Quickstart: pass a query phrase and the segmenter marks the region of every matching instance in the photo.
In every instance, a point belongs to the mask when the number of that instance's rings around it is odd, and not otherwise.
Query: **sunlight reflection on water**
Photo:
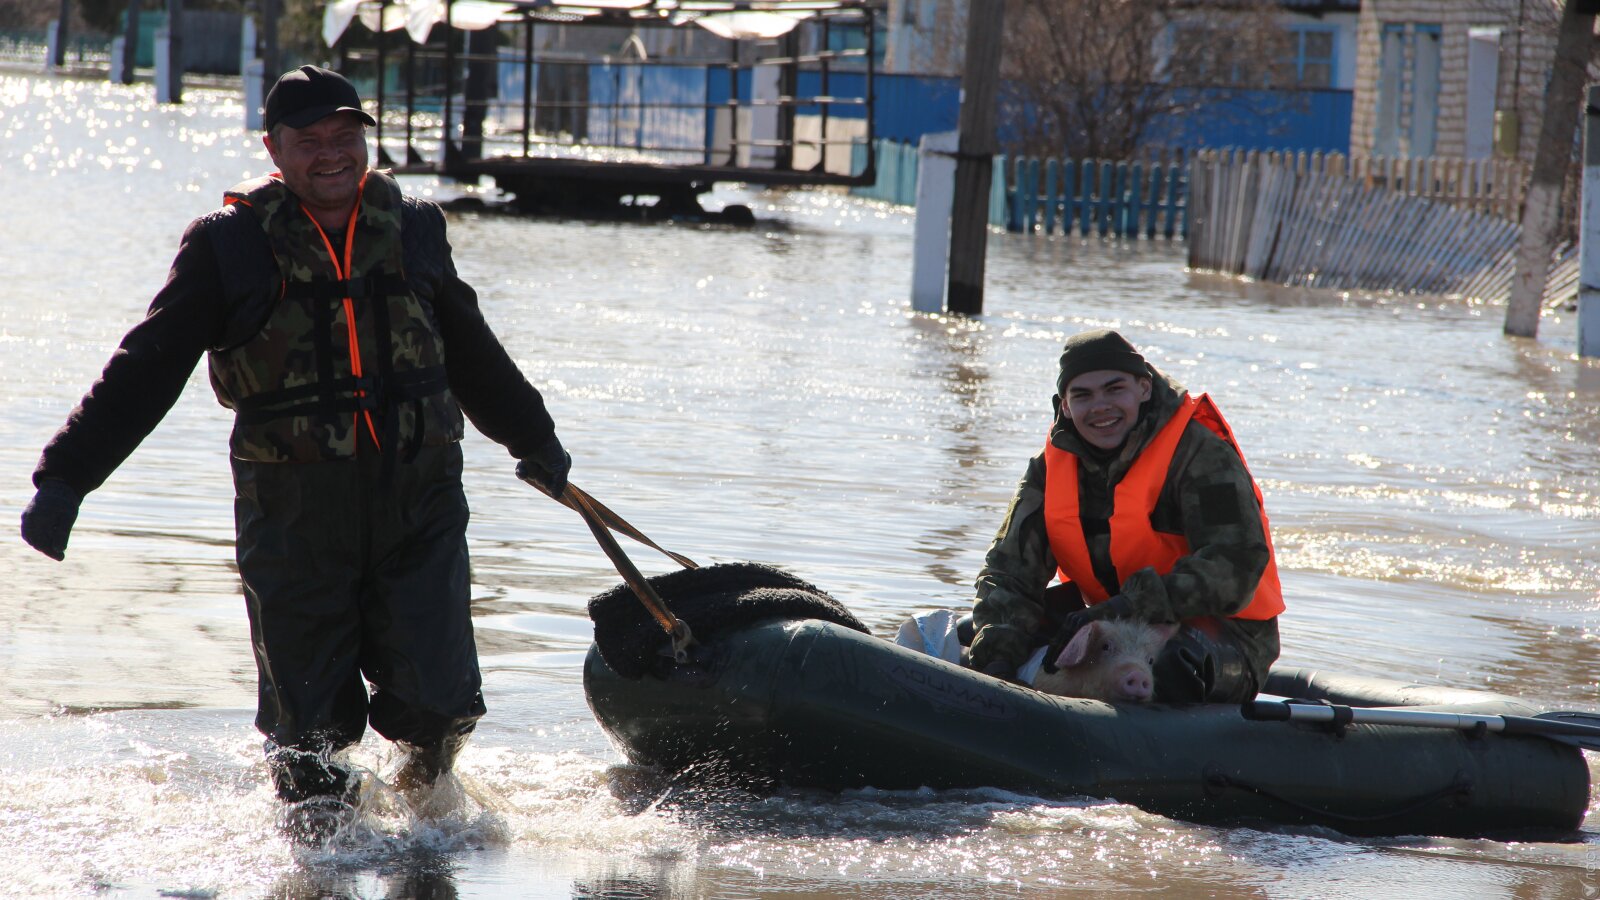
[[[1345,297],[1238,283],[1182,270],[1182,247],[999,236],[990,242],[988,315],[969,321],[907,311],[910,219],[906,211],[823,192],[760,193],[728,188],[711,201],[749,203],[761,221],[749,230],[532,220],[487,213],[451,215],[456,260],[508,348],[546,397],[575,460],[574,479],[666,546],[705,562],[751,559],[781,564],[834,593],[881,635],[915,609],[970,603],[971,582],[1026,460],[1043,442],[1060,342],[1083,327],[1117,326],[1176,378],[1218,397],[1266,490],[1289,598],[1284,657],[1293,663],[1501,690],[1551,704],[1600,707],[1600,466],[1600,365],[1575,360],[1571,317],[1547,319],[1537,344],[1500,337],[1497,311],[1437,299]],[[1106,889],[1355,897],[1421,878],[1472,894],[1583,889],[1584,845],[1390,844],[1185,825],[1112,803],[1049,803],[999,793],[736,797],[695,810],[639,809],[583,701],[578,670],[590,635],[583,602],[618,580],[578,519],[514,482],[505,452],[475,434],[466,444],[476,605],[490,711],[463,762],[464,772],[508,806],[431,831],[388,828],[336,860],[297,861],[275,834],[251,717],[255,681],[233,566],[224,413],[199,373],[165,423],[85,506],[66,564],[51,564],[15,541],[0,542],[0,621],[1,835],[21,864],[1,876],[42,892],[347,890],[382,897],[436,882],[487,895],[598,896],[622,887],[669,896],[749,896],[771,891],[931,897]],[[161,282],[184,225],[266,164],[231,92],[195,89],[181,108],[154,106],[147,87],[0,74],[0,245],[7,246],[11,290],[0,310],[0,507],[20,511],[37,454]],[[361,757],[381,770],[387,747],[369,736]],[[627,552],[650,573],[670,565],[631,545]],[[410,190],[445,197],[459,189],[408,179]]]

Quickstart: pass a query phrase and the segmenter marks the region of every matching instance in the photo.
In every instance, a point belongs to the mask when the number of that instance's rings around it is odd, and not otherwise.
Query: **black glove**
[[[1177,646],[1169,646],[1168,650],[1158,656],[1154,674],[1157,683],[1161,689],[1161,702],[1172,703],[1199,703],[1207,701],[1216,680],[1214,659],[1202,648],[1173,642]]]
[[[563,448],[558,438],[553,435],[531,455],[520,459],[515,470],[519,479],[529,482],[557,500],[565,493],[568,476],[571,466],[571,457]]]
[[[57,561],[63,560],[71,531],[77,517],[83,496],[64,482],[56,479],[45,479],[40,484],[34,497],[23,512],[21,520],[21,535],[27,543],[45,555]]]

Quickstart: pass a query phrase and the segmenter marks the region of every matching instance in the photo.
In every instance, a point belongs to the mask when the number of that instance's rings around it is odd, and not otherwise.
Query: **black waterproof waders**
[[[344,795],[354,784],[348,772],[328,762],[328,754],[360,741],[367,721],[382,736],[407,746],[428,781],[446,771],[485,708],[470,615],[470,575],[465,533],[469,515],[461,484],[462,456],[459,444],[419,448],[414,460],[390,463],[365,441],[352,461],[308,463],[257,463],[235,459],[237,558],[247,603],[259,680],[257,727],[266,736],[268,760],[279,795],[289,802],[320,795]]]

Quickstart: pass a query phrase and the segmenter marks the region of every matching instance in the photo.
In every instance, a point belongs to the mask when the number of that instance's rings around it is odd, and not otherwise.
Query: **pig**
[[[1078,630],[1055,660],[1056,672],[1039,672],[1032,686],[1041,691],[1062,696],[1093,698],[1110,702],[1149,702],[1153,696],[1154,682],[1152,668],[1158,651],[1179,631],[1176,623],[1155,625],[1125,620],[1103,620],[1090,622]]]

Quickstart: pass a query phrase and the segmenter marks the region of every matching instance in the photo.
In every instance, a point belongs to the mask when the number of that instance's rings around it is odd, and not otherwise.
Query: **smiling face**
[[[280,124],[264,138],[264,144],[285,183],[317,221],[325,228],[343,228],[359,194],[359,187],[369,165],[364,123],[355,112],[339,112],[325,117],[303,128],[294,128]]]
[[[1121,445],[1137,421],[1140,405],[1152,396],[1152,380],[1116,370],[1097,370],[1080,374],[1069,382],[1062,403],[1062,412],[1073,424],[1082,438],[1092,446],[1108,451]]]

